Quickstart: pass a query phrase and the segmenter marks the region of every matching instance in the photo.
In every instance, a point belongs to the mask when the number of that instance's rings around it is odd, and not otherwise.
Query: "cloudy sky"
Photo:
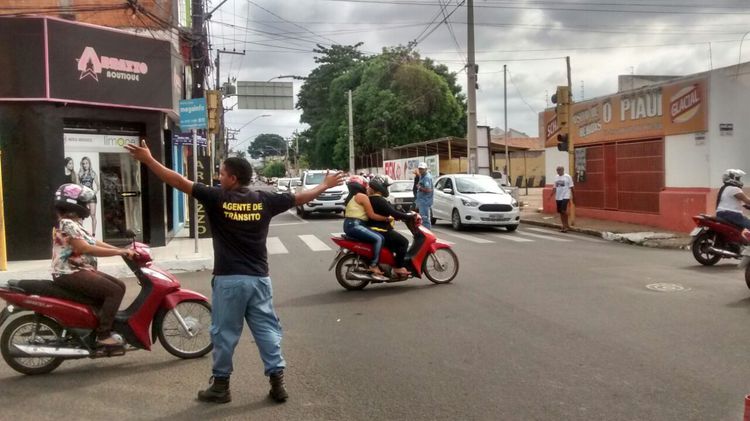
[[[538,136],[538,112],[551,105],[548,99],[558,85],[566,84],[565,56],[570,56],[574,101],[617,92],[617,76],[623,74],[686,75],[750,61],[750,38],[742,45],[741,41],[750,29],[750,4],[743,0],[474,0],[476,61],[479,65],[479,90],[477,94],[478,123],[502,128],[504,120],[503,89],[503,65],[507,65],[508,127]],[[266,81],[280,75],[307,75],[315,66],[313,49],[316,43],[324,45],[364,43],[360,50],[374,54],[386,46],[404,45],[413,40],[419,40],[418,51],[458,73],[462,86],[466,86],[467,23],[467,2],[458,0],[229,0],[214,13],[209,29],[213,48],[246,51],[244,56],[222,54],[221,77],[247,81]],[[255,119],[242,130],[233,146],[245,149],[258,133],[276,133],[287,137],[296,129],[302,129],[298,111],[235,110],[227,115],[228,127],[236,129]],[[220,4],[221,0],[211,0],[208,11]],[[301,81],[294,81],[295,100]],[[235,100],[229,99],[224,106],[231,106]]]

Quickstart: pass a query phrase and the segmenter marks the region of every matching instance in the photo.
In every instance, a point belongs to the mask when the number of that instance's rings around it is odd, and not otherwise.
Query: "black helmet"
[[[87,187],[77,184],[67,183],[60,186],[55,193],[54,206],[57,211],[62,213],[73,212],[77,214],[80,218],[86,218],[90,216],[90,211],[88,204],[94,199],[95,195],[94,191]]]
[[[371,188],[375,191],[379,193],[384,197],[388,197],[389,193],[389,187],[391,183],[388,177],[380,175],[376,175],[371,179],[369,184]]]

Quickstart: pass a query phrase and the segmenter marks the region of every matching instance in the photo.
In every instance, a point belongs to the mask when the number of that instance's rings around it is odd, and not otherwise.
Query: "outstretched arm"
[[[295,204],[300,205],[304,204],[314,199],[328,189],[342,184],[344,176],[342,172],[339,171],[335,173],[326,172],[323,182],[318,185],[313,189],[299,192],[295,194]]]
[[[124,146],[133,157],[148,167],[156,176],[167,184],[187,194],[192,194],[193,182],[180,174],[167,168],[153,158],[145,140],[141,140],[140,146],[129,144]]]

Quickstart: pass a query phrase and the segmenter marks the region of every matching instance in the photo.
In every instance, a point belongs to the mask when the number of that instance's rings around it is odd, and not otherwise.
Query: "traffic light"
[[[557,147],[558,150],[567,152],[569,149],[568,138],[568,134],[566,133],[562,133],[557,135],[558,144]]]
[[[218,109],[220,102],[220,92],[217,90],[207,90],[206,93],[206,104],[208,115],[207,117],[208,121],[208,129],[209,133],[218,133],[219,129],[219,124],[220,114]]]
[[[568,120],[570,100],[570,92],[567,86],[557,86],[557,92],[551,98],[552,102],[556,104],[556,113],[558,125],[563,131],[567,131]]]

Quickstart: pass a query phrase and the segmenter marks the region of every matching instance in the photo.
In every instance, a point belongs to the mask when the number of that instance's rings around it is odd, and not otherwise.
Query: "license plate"
[[[491,215],[487,218],[494,221],[506,221],[511,219],[508,217],[504,217],[497,215]]]
[[[699,234],[703,231],[703,228],[699,227],[696,227],[691,231],[690,236],[695,236]]]

